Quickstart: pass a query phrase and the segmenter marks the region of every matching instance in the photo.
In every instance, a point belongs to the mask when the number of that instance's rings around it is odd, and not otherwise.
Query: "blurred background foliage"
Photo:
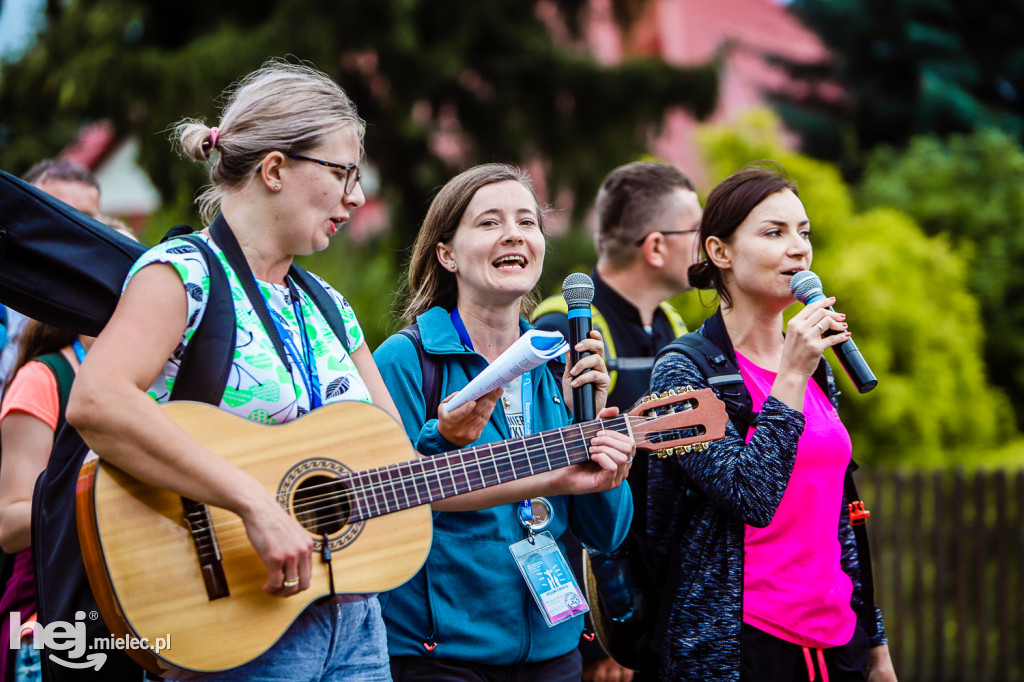
[[[586,0],[444,0],[440,3],[405,0],[314,2],[303,0],[258,1],[243,4],[214,0],[153,3],[140,0],[47,1],[48,28],[20,60],[4,64],[0,90],[0,150],[4,168],[17,174],[65,146],[83,120],[110,119],[118,132],[141,132],[140,162],[167,201],[179,200],[206,181],[202,167],[175,159],[165,136],[169,126],[186,115],[216,122],[222,89],[273,56],[307,60],[336,79],[353,98],[368,125],[366,139],[367,158],[382,179],[379,194],[388,207],[391,226],[402,244],[411,242],[432,192],[465,166],[487,161],[543,164],[543,183],[550,197],[568,189],[574,196],[592,196],[606,170],[641,153],[669,107],[679,106],[703,118],[715,107],[718,83],[715,64],[682,69],[657,58],[640,58],[603,66],[581,47],[579,18]],[[632,0],[615,0],[623,17],[629,17]],[[448,148],[438,147],[443,133]]]
[[[1024,44],[1020,39],[1020,27],[1024,21],[1024,0],[843,0],[792,0],[788,8],[823,40],[834,56],[829,62],[810,66],[786,63],[790,75],[806,86],[778,94],[778,108],[788,127],[802,135],[805,150],[814,157],[838,162],[848,178],[859,175],[871,150],[882,143],[904,147],[913,136],[933,133],[941,135],[970,132],[981,127],[1000,129],[1020,142],[1024,137]],[[838,82],[843,92],[827,86]]]
[[[1024,341],[1019,330],[1024,329],[1024,279],[1021,275],[1024,252],[1024,153],[1013,137],[996,129],[983,129],[967,135],[953,135],[944,140],[934,134],[913,139],[903,153],[885,145],[872,153],[857,192],[858,204],[866,208],[889,206],[898,208],[914,218],[929,235],[944,235],[966,262],[970,292],[978,298],[984,320],[984,356],[993,382],[1007,391],[1017,415],[1024,413]]]
[[[392,232],[363,243],[344,235],[303,263],[342,290],[357,310],[372,348],[401,326],[393,314],[412,240],[434,190],[465,166],[502,160],[528,165],[569,231],[550,237],[542,291],[554,293],[567,272],[590,270],[596,256],[585,218],[602,177],[614,166],[643,157],[667,109],[681,107],[701,118],[712,112],[717,96],[719,63],[680,69],[653,57],[599,65],[582,45],[580,17],[587,0],[310,1],[149,3],[138,0],[47,0],[47,29],[24,55],[0,65],[0,167],[17,174],[64,147],[84,122],[109,119],[119,133],[139,135],[141,164],[161,192],[164,205],[150,218],[142,241],[153,244],[170,224],[196,222],[191,200],[207,179],[204,167],[176,158],[167,139],[168,126],[186,115],[216,122],[222,89],[272,56],[306,60],[333,76],[351,94],[367,122],[366,157],[377,173]],[[751,161],[775,158],[797,182],[814,229],[815,267],[850,319],[856,340],[881,380],[878,390],[861,397],[833,360],[843,392],[843,417],[852,432],[858,460],[866,464],[925,466],[1021,463],[1024,451],[1014,413],[1024,406],[1024,305],[1016,272],[1024,251],[1024,152],[1021,148],[1024,50],[1015,34],[1024,16],[1024,0],[957,3],[950,0],[794,0],[791,6],[833,52],[831,61],[813,67],[786,65],[807,87],[800,98],[777,96],[775,114],[761,110],[725,126],[706,126],[698,135],[708,174],[698,193],[705,198],[714,183]],[[674,300],[693,329],[714,309],[709,292],[687,292]],[[624,24],[641,13],[648,0],[614,0],[613,9]],[[784,129],[799,133],[804,144],[799,154],[784,144]]]

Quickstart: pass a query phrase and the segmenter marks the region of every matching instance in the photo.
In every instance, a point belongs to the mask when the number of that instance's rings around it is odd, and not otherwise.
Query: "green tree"
[[[979,0],[972,2],[949,0],[794,0],[789,6],[799,19],[819,35],[834,57],[826,63],[809,66],[788,63],[791,74],[808,87],[794,88],[778,96],[778,109],[788,126],[801,134],[806,152],[818,158],[842,162],[845,172],[860,172],[864,152],[881,143],[902,146],[914,135],[933,133],[942,135],[970,131],[980,126],[997,127],[1018,138],[1024,133],[1024,47],[1019,39],[1019,27],[1024,20],[1024,0]],[[828,83],[840,85],[845,93],[838,97]]]
[[[709,127],[700,133],[701,146],[715,180],[721,179],[754,159],[776,159],[796,182],[813,230],[814,255],[813,268],[823,278],[827,291],[838,298],[836,307],[847,314],[855,339],[879,379],[879,386],[871,393],[859,396],[833,356],[829,356],[843,392],[842,415],[852,434],[857,460],[868,464],[951,464],[959,461],[954,453],[985,450],[1004,442],[1013,431],[1009,405],[1004,395],[988,383],[982,358],[983,330],[976,298],[970,293],[965,258],[955,250],[945,236],[928,237],[910,216],[893,208],[877,208],[862,212],[855,210],[851,192],[835,166],[784,150],[776,119],[763,111],[732,128]],[[679,298],[686,320],[695,321],[709,314],[692,293]],[[701,292],[706,304],[713,297]]]
[[[1024,251],[1024,151],[1014,138],[992,129],[968,135],[955,135],[944,141],[933,135],[914,139],[904,153],[886,147],[872,154],[856,196],[863,207],[896,207],[913,217],[929,235],[945,235],[968,262],[968,281],[981,306],[985,330],[985,355],[991,381],[1006,390],[1018,415],[1024,408],[1024,342],[1019,331],[1024,328],[1024,285],[1019,274]]]
[[[0,166],[15,172],[63,147],[83,119],[111,118],[119,132],[138,132],[141,140],[141,161],[167,200],[189,195],[205,181],[201,168],[175,160],[162,131],[185,115],[216,119],[216,98],[223,87],[274,55],[306,59],[336,78],[350,92],[369,124],[366,141],[368,159],[382,178],[380,192],[390,207],[391,222],[402,244],[411,242],[431,191],[467,165],[484,161],[543,162],[550,197],[565,189],[590,198],[606,170],[640,153],[668,107],[681,106],[702,117],[710,112],[716,99],[717,78],[714,65],[682,69],[655,59],[633,59],[614,66],[599,65],[582,45],[580,19],[586,0],[529,1],[418,0],[344,0],[334,3],[288,0],[235,3],[218,0],[153,3],[140,0],[50,0],[47,5],[48,29],[17,62],[3,64],[0,89]],[[439,134],[456,143],[454,156],[437,152]],[[627,15],[636,2],[619,0],[620,11]]]

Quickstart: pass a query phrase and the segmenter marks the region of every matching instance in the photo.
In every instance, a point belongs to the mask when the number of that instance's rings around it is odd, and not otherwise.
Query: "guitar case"
[[[141,244],[16,177],[0,170],[0,302],[36,320],[87,335],[96,336],[109,319],[119,299],[123,283],[132,265],[148,249]]]

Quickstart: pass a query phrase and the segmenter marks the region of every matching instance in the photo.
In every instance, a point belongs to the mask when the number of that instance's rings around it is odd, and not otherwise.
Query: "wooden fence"
[[[1024,471],[940,472],[911,473],[861,470],[857,476],[860,493],[872,515],[868,522],[876,586],[876,600],[883,612],[893,658],[900,682],[1024,682],[1024,507]]]

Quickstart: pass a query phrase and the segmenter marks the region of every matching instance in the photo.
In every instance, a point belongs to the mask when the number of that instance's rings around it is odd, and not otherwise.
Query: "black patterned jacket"
[[[665,459],[650,458],[647,508],[649,548],[655,575],[666,582],[666,599],[660,603],[663,633],[655,645],[659,652],[659,678],[669,680],[739,681],[745,523],[761,528],[769,524],[782,498],[793,468],[798,439],[804,428],[804,415],[769,395],[754,423],[759,427],[748,445],[730,422],[725,437],[703,451]],[[875,628],[864,621],[873,619],[877,631],[871,638],[872,647],[886,642],[880,611],[874,605],[864,606],[856,545],[845,502],[837,514],[843,568],[853,581],[852,605],[867,633]],[[696,389],[709,387],[708,381],[688,357],[680,353],[669,353],[659,360],[652,373],[651,391],[659,392],[688,385]],[[717,314],[698,330],[734,357],[734,351]]]

